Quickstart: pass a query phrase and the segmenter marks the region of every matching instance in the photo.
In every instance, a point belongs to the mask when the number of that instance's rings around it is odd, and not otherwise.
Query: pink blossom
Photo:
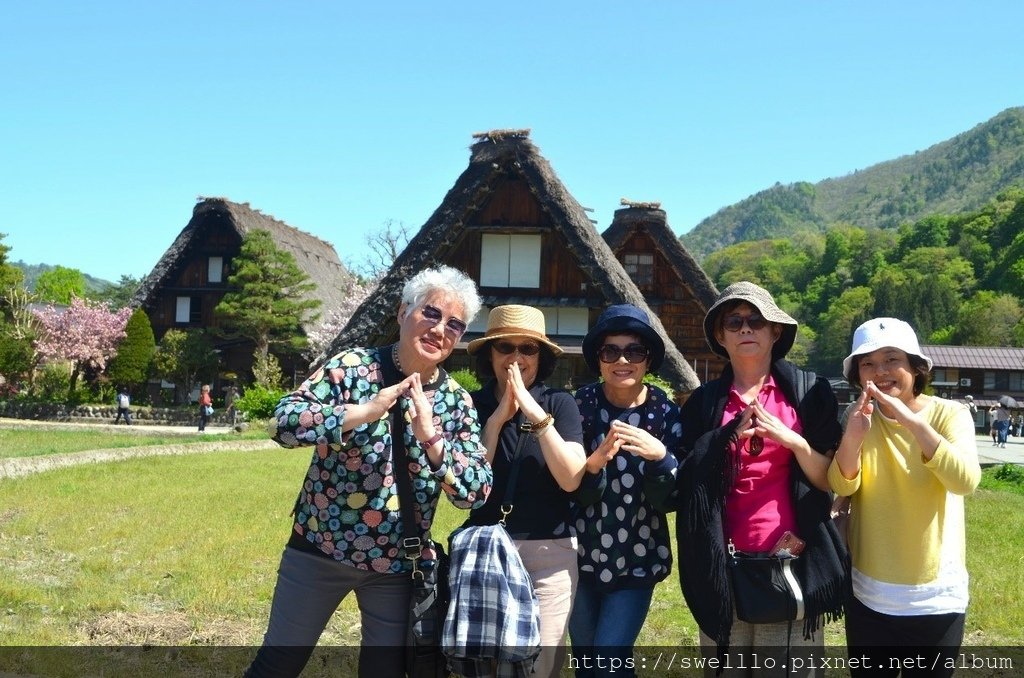
[[[126,336],[125,328],[133,310],[127,307],[112,312],[106,303],[91,302],[74,297],[67,309],[59,310],[51,305],[44,309],[32,311],[41,328],[35,347],[43,360],[69,360],[78,368],[92,366],[102,370],[116,354],[119,343]]]

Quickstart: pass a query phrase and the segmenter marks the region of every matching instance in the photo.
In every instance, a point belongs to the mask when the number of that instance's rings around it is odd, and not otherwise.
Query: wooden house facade
[[[264,230],[270,233],[277,247],[292,254],[297,264],[316,285],[323,313],[340,303],[346,272],[333,246],[322,240],[251,208],[248,204],[232,202],[222,198],[203,198],[195,205],[191,219],[141,284],[132,302],[133,307],[142,308],[149,318],[158,342],[170,328],[216,330],[219,325],[213,311],[227,291],[234,258],[239,254],[243,236],[252,230]],[[213,382],[215,394],[234,374],[245,382],[251,373],[254,344],[250,340],[221,338],[210,332],[221,362],[218,374],[204,377]],[[308,370],[308,360],[297,355],[278,355],[285,376],[303,378]]]
[[[470,163],[438,207],[393,264],[374,294],[356,310],[349,322],[331,344],[327,354],[355,345],[384,345],[398,339],[397,313],[404,281],[423,268],[446,263],[465,272],[477,282],[485,306],[445,365],[450,370],[471,366],[465,345],[485,332],[488,308],[511,303],[532,305],[544,311],[547,334],[567,351],[548,383],[577,386],[597,379],[587,368],[581,354],[582,339],[604,308],[613,303],[631,303],[647,310],[656,329],[668,336],[660,321],[587,216],[528,137],[528,130],[504,130],[481,134],[471,148]],[[669,381],[679,394],[686,394],[700,384],[694,371],[678,349],[669,341],[659,376]]]
[[[658,203],[634,202],[622,199],[623,208],[615,211],[612,223],[601,235],[665,327],[668,335],[690,363],[700,380],[704,382],[719,376],[727,361],[710,351],[703,332],[703,318],[718,296],[718,290],[669,226],[666,213]]]

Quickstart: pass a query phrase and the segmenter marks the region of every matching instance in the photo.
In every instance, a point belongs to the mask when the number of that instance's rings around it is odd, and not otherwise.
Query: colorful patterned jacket
[[[296,390],[282,399],[275,410],[276,428],[275,440],[284,447],[314,446],[314,452],[295,506],[293,531],[289,546],[330,557],[358,568],[389,574],[410,570],[402,545],[402,524],[391,453],[391,420],[389,415],[342,433],[347,404],[371,401],[381,389],[402,379],[391,359],[390,347],[348,350],[331,358]],[[466,509],[482,506],[489,492],[493,476],[481,443],[477,413],[467,392],[440,367],[438,380],[423,387],[433,406],[435,428],[444,436],[444,460],[439,469],[431,469],[425,453],[413,437],[411,424],[405,427],[405,441],[413,483],[416,521],[428,536],[440,493],[444,492],[455,506]],[[409,423],[408,398],[400,398],[397,404]]]

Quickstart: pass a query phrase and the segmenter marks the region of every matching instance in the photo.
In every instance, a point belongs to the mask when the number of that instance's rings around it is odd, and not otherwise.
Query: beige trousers
[[[559,675],[566,659],[565,638],[578,579],[577,558],[577,538],[571,537],[559,539],[527,540],[513,540],[531,578],[540,606],[540,629],[542,650],[533,675],[542,678],[555,677]]]

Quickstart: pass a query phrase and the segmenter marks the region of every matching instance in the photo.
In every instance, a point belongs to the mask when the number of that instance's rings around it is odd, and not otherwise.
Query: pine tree
[[[291,254],[276,247],[269,232],[262,230],[253,230],[243,238],[240,254],[232,261],[235,271],[227,280],[232,289],[225,294],[214,313],[221,324],[219,330],[223,333],[252,340],[255,345],[254,360],[265,363],[271,346],[283,352],[296,353],[302,351],[307,342],[302,325],[319,317],[320,300],[314,296],[316,286],[298,266]]]

